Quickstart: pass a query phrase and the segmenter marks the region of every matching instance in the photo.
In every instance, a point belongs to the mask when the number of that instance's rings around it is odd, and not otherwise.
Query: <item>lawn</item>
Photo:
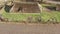
[[[2,15],[6,18],[13,20],[11,21],[15,21],[18,20],[16,21],[22,20],[26,20],[28,16],[32,16],[34,18],[37,16],[41,16],[43,21],[46,21],[53,17],[58,21],[60,22],[60,12],[55,11],[51,12],[47,12],[45,11],[44,13],[44,11],[41,13],[23,13],[25,14],[21,13],[2,13]]]

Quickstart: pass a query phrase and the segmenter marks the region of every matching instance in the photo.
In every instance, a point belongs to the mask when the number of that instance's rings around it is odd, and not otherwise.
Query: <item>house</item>
[[[39,0],[19,0],[21,1],[17,0],[16,1],[14,0],[13,4],[14,2],[14,4],[10,11],[11,12],[15,12],[28,13],[40,13],[40,10],[41,12],[39,5],[38,7],[38,2],[35,2]]]
[[[16,12],[27,13],[40,13],[40,10],[38,4],[35,2],[26,2],[28,3],[24,2],[15,2],[13,7],[11,8],[10,12]]]

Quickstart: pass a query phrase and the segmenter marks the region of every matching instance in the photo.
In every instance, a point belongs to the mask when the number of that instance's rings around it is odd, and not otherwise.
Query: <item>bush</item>
[[[32,16],[28,16],[27,19],[28,23],[32,23],[33,21],[33,17]]]
[[[41,20],[41,16],[37,16],[36,18],[35,16],[35,20],[38,22],[41,22],[42,18]]]
[[[47,22],[47,23],[51,23],[55,24],[58,23],[57,19],[54,17],[50,18]]]

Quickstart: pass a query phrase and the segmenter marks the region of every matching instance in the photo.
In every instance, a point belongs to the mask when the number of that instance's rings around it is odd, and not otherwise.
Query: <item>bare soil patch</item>
[[[60,34],[60,24],[31,24],[33,25],[25,24],[0,24],[0,34]]]

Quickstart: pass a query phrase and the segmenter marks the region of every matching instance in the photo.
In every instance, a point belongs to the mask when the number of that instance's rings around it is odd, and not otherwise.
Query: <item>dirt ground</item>
[[[60,24],[0,24],[0,34],[60,34]]]

